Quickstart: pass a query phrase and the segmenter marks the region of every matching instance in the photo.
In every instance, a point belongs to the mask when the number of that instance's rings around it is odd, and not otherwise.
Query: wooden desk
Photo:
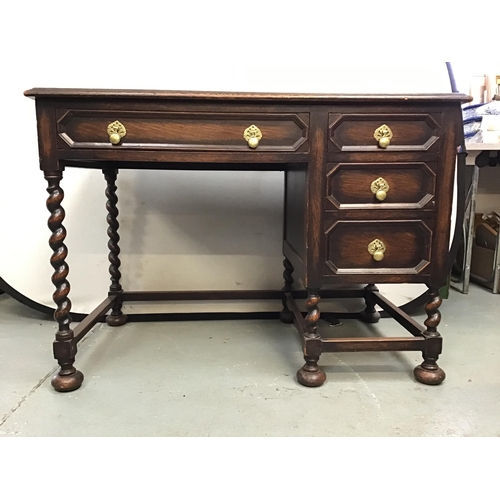
[[[36,99],[40,160],[40,166],[48,183],[48,199],[51,257],[58,329],[53,350],[61,368],[51,383],[58,392],[78,389],[84,377],[74,366],[77,344],[106,312],[108,325],[121,326],[128,320],[122,312],[122,302],[129,300],[275,298],[272,292],[143,292],[123,291],[121,282],[116,179],[119,169],[285,170],[285,198],[283,243],[284,263],[281,321],[294,322],[303,339],[305,365],[296,372],[300,384],[319,387],[327,378],[318,364],[321,353],[349,351],[422,351],[424,362],[413,371],[417,380],[426,384],[440,384],[446,376],[436,363],[443,347],[439,331],[441,299],[437,290],[446,284],[450,265],[448,257],[449,233],[456,152],[463,136],[460,104],[469,98],[458,94],[420,95],[344,95],[184,92],[119,90],[31,89],[24,94]],[[61,181],[65,167],[101,168],[106,182],[108,238],[111,284],[108,297],[73,330],[71,325],[66,238]],[[414,336],[395,338],[321,338],[318,331],[320,297],[364,297],[367,307],[356,316],[373,324],[381,317],[375,308],[377,304]],[[429,288],[427,318],[423,327],[379,294],[375,283],[425,283]],[[299,310],[296,299],[304,293],[293,288],[300,279],[306,290],[306,314]],[[342,289],[326,291],[325,285],[344,285]]]

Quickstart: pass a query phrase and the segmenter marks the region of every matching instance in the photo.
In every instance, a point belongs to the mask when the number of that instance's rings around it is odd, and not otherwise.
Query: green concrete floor
[[[468,296],[453,291],[441,308],[443,316],[440,330],[444,338],[444,352],[439,363],[447,373],[447,380],[439,387],[424,386],[413,380],[412,370],[420,361],[420,353],[354,353],[324,354],[320,360],[328,378],[324,386],[313,389],[302,387],[295,381],[295,372],[302,363],[300,341],[293,326],[270,320],[145,323],[131,323],[114,329],[104,324],[97,325],[80,344],[76,366],[86,375],[82,389],[61,395],[51,388],[50,379],[57,367],[50,348],[56,326],[49,318],[22,305],[5,295],[0,296],[0,436],[500,436],[500,296],[473,285]],[[392,319],[384,319],[377,325],[367,325],[354,321],[344,321],[342,326],[333,328],[323,323],[321,329],[323,335],[355,336],[376,335],[399,336],[405,332]]]

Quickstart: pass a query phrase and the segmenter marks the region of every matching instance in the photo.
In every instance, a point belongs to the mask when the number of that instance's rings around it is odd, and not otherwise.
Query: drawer
[[[307,151],[309,113],[287,114],[245,113],[150,112],[95,110],[58,110],[58,133],[61,141],[60,148],[112,148],[226,151]],[[247,139],[243,135],[248,128]]]
[[[420,114],[366,114],[362,113],[356,114],[329,113],[329,152],[336,152],[343,151],[360,152],[365,151],[370,152],[377,151],[381,152],[410,151],[438,151],[439,147],[440,115]]]
[[[429,265],[432,240],[432,231],[422,220],[404,221],[326,221],[325,226],[325,258],[324,275],[355,274],[419,274]]]
[[[436,163],[414,162],[405,163],[347,163],[327,164],[327,186],[325,211],[349,209],[419,209],[432,206],[431,202],[434,198],[436,182]]]

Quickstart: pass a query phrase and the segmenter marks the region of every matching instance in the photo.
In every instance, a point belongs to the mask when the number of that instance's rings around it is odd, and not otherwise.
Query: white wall
[[[74,87],[327,92],[449,92],[449,82],[444,63],[414,61],[383,63],[377,61],[343,62],[338,58],[339,45],[313,43],[321,19],[314,12],[297,16],[297,12],[271,3],[265,5],[266,15],[242,25],[241,21],[249,11],[227,3],[223,16],[215,3],[151,3],[131,4],[88,1],[80,4],[61,2],[16,3],[3,8],[9,22],[2,38],[7,51],[2,55],[3,75],[1,105],[2,172],[0,274],[10,285],[34,300],[52,307],[49,257],[45,182],[38,168],[34,102],[22,96],[23,91],[34,86]],[[282,173],[243,172],[223,173],[167,172],[131,172],[120,172],[119,185],[123,284],[128,289],[228,289],[281,288],[281,239]],[[68,168],[63,181],[67,218],[71,295],[75,311],[88,311],[105,297],[108,285],[104,185],[100,172]],[[392,287],[395,300],[403,303],[421,294],[422,286]]]

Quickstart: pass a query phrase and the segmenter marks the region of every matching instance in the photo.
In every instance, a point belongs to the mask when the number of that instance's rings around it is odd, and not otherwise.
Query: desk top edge
[[[122,89],[98,89],[58,88],[33,88],[24,92],[25,96],[33,98],[108,98],[155,99],[194,100],[216,101],[220,100],[243,101],[306,102],[311,103],[315,102],[356,101],[385,102],[389,101],[396,102],[418,101],[451,102],[469,102],[472,98],[464,94],[455,93],[419,94],[335,94],[313,93],[287,93],[241,92],[188,91],[148,90]]]

